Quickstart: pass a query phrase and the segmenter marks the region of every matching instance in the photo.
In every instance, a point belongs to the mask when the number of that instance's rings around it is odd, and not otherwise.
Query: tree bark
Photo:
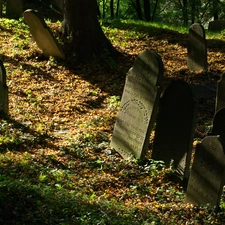
[[[152,19],[150,20],[154,21],[155,20],[156,10],[158,6],[159,0],[156,0],[155,3],[152,15]]]
[[[136,0],[136,11],[139,19],[142,20],[143,20],[142,12],[141,7],[140,0]]]
[[[117,4],[116,13],[116,18],[118,18],[119,14],[120,0],[117,0]]]
[[[150,12],[150,0],[144,0],[144,11],[145,19],[148,23],[151,19]]]
[[[97,16],[97,4],[96,0],[64,0],[64,29],[66,33],[70,38],[70,47],[69,52],[73,51],[76,55],[79,61],[84,62],[88,62],[94,57],[98,56],[104,52],[112,53],[115,51],[110,42],[106,37],[103,32],[98,21]]]
[[[214,13],[213,11],[214,20],[218,20],[219,18],[219,11],[218,13],[219,6],[218,8],[219,4],[219,1],[217,0],[213,0],[213,7]]]
[[[111,17],[113,20],[114,16],[114,0],[110,0],[110,7]]]
[[[188,0],[180,0],[178,1],[181,7],[183,16],[183,22],[184,26],[187,26],[188,24]]]

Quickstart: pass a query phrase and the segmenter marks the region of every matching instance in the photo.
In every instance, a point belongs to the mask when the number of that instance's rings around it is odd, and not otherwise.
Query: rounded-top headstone
[[[225,133],[225,108],[222,108],[218,110],[213,119],[213,123],[212,132],[210,132],[214,135],[223,135],[224,137]]]
[[[114,129],[112,140],[110,145],[118,152],[120,153],[122,157],[129,160],[134,157],[139,158],[143,158],[149,144],[149,136],[154,124],[159,101],[160,95],[160,84],[162,80],[163,72],[163,64],[159,55],[153,51],[147,49],[147,51],[140,53],[136,59],[133,66],[129,71],[127,76],[121,101],[120,108]]]
[[[192,71],[198,71],[203,70],[207,71],[207,46],[205,36],[205,32],[204,28],[201,24],[195,23],[193,24],[192,24],[189,30],[188,43],[188,53],[187,62],[188,68]]]

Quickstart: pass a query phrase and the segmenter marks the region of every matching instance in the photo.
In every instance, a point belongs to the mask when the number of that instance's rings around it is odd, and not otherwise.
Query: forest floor
[[[120,58],[116,61],[108,56],[87,65],[79,64],[74,61],[73,56],[67,55],[67,60],[60,60],[55,58],[43,59],[41,52],[31,37],[29,30],[23,19],[17,20],[0,18],[0,38],[1,42],[0,57],[6,69],[9,94],[9,117],[0,117],[0,224],[30,224],[60,224],[64,225],[79,224],[191,224],[225,224],[225,195],[222,196],[220,209],[216,212],[207,207],[196,206],[184,203],[185,191],[182,186],[170,180],[168,175],[172,173],[171,168],[165,168],[162,162],[154,162],[151,158],[151,146],[155,132],[151,136],[149,149],[144,160],[133,160],[129,162],[122,159],[120,155],[109,146],[127,73],[139,53],[147,49],[153,49],[161,56],[164,66],[163,89],[173,80],[179,79],[191,83],[203,84],[207,82],[216,83],[220,78],[225,68],[225,43],[222,36],[208,36],[208,73],[203,72],[195,73],[189,71],[186,64],[187,48],[187,33],[164,26],[159,27],[155,24],[138,23],[133,21],[113,21],[101,24],[106,35],[121,54]],[[207,135],[208,129],[211,125],[215,109],[215,97],[204,101],[200,102],[193,148]],[[51,27],[59,42],[63,45],[60,33],[60,23],[47,20],[47,24]]]

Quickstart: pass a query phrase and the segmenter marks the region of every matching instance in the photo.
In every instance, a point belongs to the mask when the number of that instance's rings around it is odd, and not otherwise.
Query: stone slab
[[[143,158],[147,149],[148,149],[150,133],[154,124],[160,96],[160,86],[163,75],[163,64],[159,55],[153,51],[148,50],[141,53],[136,59],[133,66],[128,73],[121,101],[120,109],[116,121],[112,138],[111,145],[116,151],[120,153],[123,158],[130,159],[134,157],[139,158]]]
[[[160,101],[160,105],[156,123],[155,134],[153,146],[152,158],[156,160],[160,160],[164,161],[167,167],[171,166],[171,162],[174,169],[175,169],[178,176],[182,180],[187,180],[189,176],[189,169],[191,157],[193,140],[194,132],[195,128],[196,118],[198,103],[195,97],[189,84],[183,81],[174,81],[169,85]]]
[[[194,158],[194,160],[189,180],[187,190],[185,202],[188,203],[206,206],[207,204],[213,208],[218,208],[220,204],[221,197],[225,179],[225,164],[224,145],[224,141],[220,137],[216,136],[209,136],[204,138],[202,142],[197,146]]]
[[[225,20],[217,20],[209,22],[208,30],[211,31],[221,31],[225,29]]]
[[[199,23],[196,23],[192,24],[189,30],[188,42],[188,46],[187,51],[188,51],[187,58],[187,63],[189,70],[194,71],[198,71],[203,70],[207,71],[208,66],[207,63],[207,44],[205,36],[205,31],[202,25],[198,24]]]
[[[218,110],[214,116],[213,120],[213,124],[211,134],[209,135],[220,135],[225,136],[225,108],[222,108]]]
[[[43,18],[40,14],[40,13],[34,10],[30,9],[27,9],[23,14],[25,20],[29,27],[31,33],[38,46],[42,51],[44,56],[46,57],[53,56],[65,59],[64,53],[63,53],[59,44],[55,38],[49,27],[46,24]]]
[[[215,112],[216,112],[222,108],[225,108],[225,73],[223,73],[220,80],[217,83],[216,99],[216,101]]]
[[[2,61],[0,59],[0,111],[5,112],[3,113],[8,114],[9,112],[8,95],[8,88],[6,84],[6,71]]]

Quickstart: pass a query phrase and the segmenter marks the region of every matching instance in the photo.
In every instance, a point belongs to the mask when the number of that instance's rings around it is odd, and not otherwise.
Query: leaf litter
[[[186,34],[165,32],[158,33],[130,32],[128,27],[124,25],[115,32],[113,27],[103,26],[104,31],[113,44],[122,54],[118,60],[114,61],[109,57],[104,60],[108,62],[103,64],[98,61],[85,65],[76,64],[71,56],[65,62],[52,57],[45,59],[40,58],[40,51],[30,36],[28,29],[23,20],[18,21],[0,18],[1,23],[0,30],[1,48],[0,57],[4,63],[7,73],[7,83],[9,91],[9,117],[2,116],[0,126],[0,191],[0,212],[2,224],[59,224],[213,224],[225,224],[224,217],[224,195],[222,199],[220,212],[215,212],[206,207],[184,204],[185,190],[179,185],[169,179],[170,169],[164,167],[163,162],[154,162],[151,158],[151,149],[147,152],[146,159],[128,162],[123,160],[118,153],[109,147],[116,116],[118,111],[126,74],[135,59],[140,52],[150,48],[156,50],[162,58],[165,69],[163,85],[164,90],[172,80],[181,79],[191,83],[216,82],[220,77],[224,69],[224,48],[209,47],[208,57],[209,67],[208,75],[203,72],[195,73],[189,72],[186,66]],[[215,98],[201,102],[199,111],[195,139],[195,146],[206,134],[206,128],[211,125],[215,106]],[[60,41],[60,24],[48,22]],[[154,131],[150,140],[150,147],[154,137]]]

